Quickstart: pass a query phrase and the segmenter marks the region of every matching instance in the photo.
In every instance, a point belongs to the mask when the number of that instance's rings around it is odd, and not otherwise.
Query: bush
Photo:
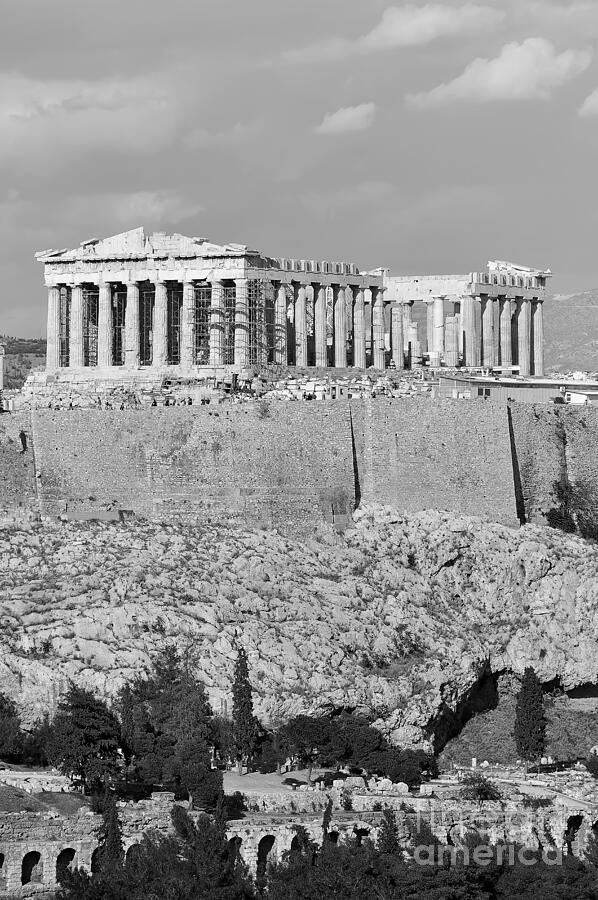
[[[473,772],[470,774],[465,775],[461,782],[461,796],[464,800],[481,804],[485,802],[498,802],[502,800],[502,794],[497,785],[488,778],[477,772]]]
[[[598,755],[592,753],[586,760],[585,765],[588,772],[596,779],[598,779]]]

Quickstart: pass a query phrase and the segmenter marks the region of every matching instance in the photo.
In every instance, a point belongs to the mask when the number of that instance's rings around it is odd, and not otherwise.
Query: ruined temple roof
[[[65,262],[118,259],[118,260],[174,257],[181,258],[214,257],[241,257],[259,253],[244,245],[233,243],[222,245],[216,244],[204,238],[190,237],[177,233],[169,235],[164,232],[155,232],[150,235],[145,234],[143,226],[110,237],[83,241],[78,248],[70,249],[48,249],[35,253],[36,259],[42,262]]]

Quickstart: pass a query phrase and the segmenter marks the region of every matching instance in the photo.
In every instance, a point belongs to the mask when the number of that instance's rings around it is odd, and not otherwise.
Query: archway
[[[268,856],[274,845],[275,841],[275,837],[271,835],[265,835],[260,841],[258,845],[257,862],[257,868],[256,873],[258,880],[264,878],[266,871]]]
[[[355,834],[356,844],[358,847],[362,846],[364,839],[368,837],[370,833],[369,829],[365,828],[355,827],[354,832]]]
[[[4,887],[6,883],[5,855],[2,853],[0,853],[0,887]]]
[[[333,844],[338,844],[339,838],[339,832],[337,831],[332,831],[327,833],[327,841]]]
[[[29,851],[24,857],[22,861],[21,874],[21,885],[32,883],[38,884],[42,882],[43,874],[43,869],[40,852],[35,851]]]
[[[567,821],[567,826],[563,838],[567,848],[567,852],[569,855],[573,855],[573,844],[577,837],[578,832],[583,823],[583,816],[578,814],[570,816]]]
[[[70,868],[74,868],[73,863],[77,852],[72,848],[66,848],[58,855],[56,863],[56,881],[60,884]]]
[[[93,852],[91,858],[90,865],[91,873],[94,874],[100,871],[101,858],[101,848],[97,847]]]
[[[240,851],[242,843],[242,839],[239,835],[235,835],[228,840],[228,845],[231,855],[234,859],[238,858],[240,855]]]

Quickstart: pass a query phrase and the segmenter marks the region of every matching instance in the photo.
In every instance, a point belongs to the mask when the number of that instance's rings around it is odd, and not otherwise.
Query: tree
[[[308,781],[311,781],[311,777],[313,766],[328,753],[333,728],[329,719],[300,715],[287,722],[280,730],[280,737],[282,746],[303,765],[308,765]]]
[[[98,836],[98,868],[100,872],[108,873],[122,868],[124,861],[124,852],[118,812],[114,796],[106,792],[101,801],[102,824]]]
[[[72,687],[59,705],[48,740],[48,756],[51,764],[55,765],[68,777],[79,779],[84,789],[99,791],[102,785],[120,770],[119,747],[120,726],[115,716],[105,703],[90,692],[78,687]]]
[[[376,848],[380,854],[396,854],[400,852],[400,846],[396,815],[395,811],[390,808],[385,808],[383,812],[383,817],[378,836]]]
[[[249,679],[248,665],[246,652],[242,647],[238,647],[232,688],[233,700],[232,720],[233,724],[233,743],[238,766],[238,774],[243,774],[243,766],[252,756],[256,748],[259,731],[259,725],[253,714],[252,688]]]
[[[585,760],[585,765],[588,772],[596,779],[598,779],[598,755],[593,753]]]
[[[21,761],[24,742],[24,737],[21,727],[20,719],[15,702],[0,692],[0,758],[5,761],[14,762]]]
[[[545,745],[546,720],[544,714],[544,704],[542,687],[533,668],[527,667],[524,672],[521,687],[517,697],[516,712],[514,727],[514,736],[517,750],[523,759],[532,762],[537,761],[542,755]]]
[[[502,795],[499,789],[494,782],[480,773],[476,772],[465,774],[461,782],[461,790],[460,794],[463,800],[480,804],[486,802],[500,802],[502,799]]]
[[[157,832],[145,834],[136,848],[137,852],[126,860],[123,866],[110,869],[103,869],[89,876],[79,870],[67,876],[57,896],[57,900],[152,900],[237,900],[252,900],[255,896],[251,879],[235,845],[228,842],[224,830],[208,816],[202,815],[195,824],[181,807],[175,806],[172,812],[174,834],[163,836]]]
[[[174,647],[169,645],[153,659],[151,671],[124,688],[119,699],[122,722],[122,733],[127,755],[142,780],[151,783],[174,783],[190,793],[194,804],[211,809],[215,804],[222,785],[222,774],[212,768],[210,746],[214,742],[216,730],[212,712],[204,685],[191,672],[186,658]]]

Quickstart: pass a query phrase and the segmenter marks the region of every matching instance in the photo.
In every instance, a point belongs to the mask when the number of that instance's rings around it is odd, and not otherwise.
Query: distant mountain
[[[544,328],[545,332],[545,365],[547,370],[598,372],[598,289],[575,294],[550,295],[545,302]]]

